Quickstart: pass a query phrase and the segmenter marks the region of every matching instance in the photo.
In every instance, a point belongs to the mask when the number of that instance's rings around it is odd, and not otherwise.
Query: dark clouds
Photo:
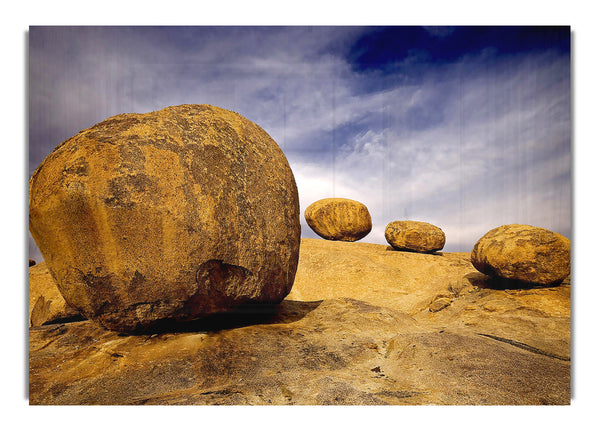
[[[421,68],[411,69],[409,62],[431,66],[456,62],[468,55],[488,50],[496,58],[517,53],[529,53],[553,50],[568,54],[570,49],[570,27],[526,26],[470,26],[448,27],[425,27],[409,26],[407,27],[381,27],[369,28],[352,46],[347,56],[353,70],[362,71],[373,69],[385,73],[396,73],[403,71],[412,74],[421,73]]]
[[[316,199],[333,196],[354,198],[367,204],[373,216],[374,230],[365,240],[384,243],[383,230],[389,221],[406,218],[432,222],[447,231],[447,250],[469,250],[478,237],[499,224],[518,222],[546,227],[568,235],[571,227],[570,59],[568,27],[429,27],[362,28],[358,27],[34,27],[30,29],[29,122],[30,173],[55,146],[72,135],[112,115],[127,112],[146,112],[181,103],[208,103],[236,111],[262,126],[280,144],[289,160],[298,184],[302,210]],[[303,225],[303,236],[313,235]]]

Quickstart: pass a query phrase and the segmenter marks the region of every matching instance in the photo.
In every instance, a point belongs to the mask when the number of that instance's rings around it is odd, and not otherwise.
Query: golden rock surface
[[[399,250],[411,251],[427,253],[443,249],[445,242],[445,234],[440,228],[429,223],[416,221],[393,221],[386,226],[385,233],[386,241],[393,247]]]
[[[368,234],[372,228],[372,224],[371,217],[367,208],[364,204],[353,200],[341,198],[326,198],[315,202],[308,206],[305,211],[305,219],[313,231],[323,238],[330,240],[351,242],[359,240]]]
[[[63,320],[72,319],[80,319],[80,315],[77,310],[67,305],[47,267],[46,262],[41,262],[29,268],[29,326],[37,326]]]
[[[499,226],[485,234],[475,245],[471,254],[471,260],[475,268],[485,274],[530,284],[549,285],[558,284],[570,274],[570,240],[559,234],[543,228],[517,224]]]
[[[249,302],[279,302],[288,294],[294,280],[300,239],[299,206],[295,180],[283,152],[265,131],[239,114],[209,105],[180,105],[149,113],[117,115],[83,131],[59,145],[33,173],[29,186],[29,210],[30,230],[67,303],[108,328],[121,331],[136,331],[166,319],[185,320],[228,310]]]
[[[453,404],[515,405],[570,404],[570,280],[551,288],[501,289],[471,265],[469,253],[443,253],[425,254],[397,251],[385,245],[302,239],[296,282],[289,296],[274,308],[249,308],[139,335],[124,335],[105,330],[90,321],[41,326],[30,329],[30,404],[139,404],[320,405]]]

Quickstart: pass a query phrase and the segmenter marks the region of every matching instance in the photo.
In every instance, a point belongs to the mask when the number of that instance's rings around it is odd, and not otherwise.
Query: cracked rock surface
[[[511,404],[570,404],[570,278],[558,286],[522,288],[491,283],[490,278],[474,270],[468,253],[448,253],[420,254],[397,251],[385,245],[302,239],[297,276],[291,293],[280,305],[244,308],[233,314],[214,316],[137,335],[128,335],[106,330],[91,321],[85,321],[30,327],[30,404],[186,404],[285,405],[346,404],[363,405],[408,404]]]

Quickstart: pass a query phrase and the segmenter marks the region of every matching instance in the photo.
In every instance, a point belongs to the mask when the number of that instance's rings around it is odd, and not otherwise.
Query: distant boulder
[[[306,208],[304,215],[307,222],[313,231],[324,239],[351,242],[356,241],[364,237],[371,231],[372,225],[371,217],[367,208],[364,204],[353,200],[341,198],[326,198],[315,202]]]
[[[443,249],[445,242],[445,234],[441,229],[429,223],[416,221],[393,221],[386,226],[385,233],[385,238],[390,245],[397,250],[428,253]]]
[[[29,182],[29,216],[31,233],[67,302],[107,328],[124,332],[143,330],[159,322],[187,321],[215,313],[233,310],[246,303],[278,303],[289,293],[295,276],[300,244],[300,228],[298,194],[294,178],[285,156],[274,140],[260,127],[237,113],[208,105],[180,105],[144,114],[122,114],[107,119],[71,137],[56,148],[35,171]]]
[[[493,229],[484,235],[475,245],[471,254],[471,262],[478,271],[491,276],[512,280],[523,283],[539,285],[555,285],[563,281],[570,273],[570,240],[559,234],[542,228],[518,224],[509,224]]]

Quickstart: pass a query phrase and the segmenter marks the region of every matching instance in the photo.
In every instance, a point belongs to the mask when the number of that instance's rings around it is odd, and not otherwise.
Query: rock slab
[[[542,228],[518,224],[502,225],[490,231],[477,241],[471,253],[471,260],[475,268],[485,274],[522,283],[538,285],[551,285],[560,284],[570,273],[570,240],[559,234]]]
[[[300,238],[298,194],[293,174],[281,149],[265,131],[239,114],[209,105],[180,105],[149,113],[117,115],[83,131],[59,145],[34,172],[29,184],[29,212],[30,230],[66,302],[106,327],[118,331],[142,330],[164,320],[186,320],[233,309],[242,304],[253,302],[278,303],[290,292],[296,271]]]
[[[364,237],[371,231],[372,225],[371,217],[367,208],[364,204],[353,200],[341,198],[326,198],[315,202],[308,206],[305,211],[305,219],[313,231],[323,238],[330,240],[351,242],[356,241]]]
[[[468,253],[423,254],[390,250],[386,245],[303,239],[295,285],[290,295],[277,306],[214,316],[152,333],[126,336],[105,330],[89,321],[42,326],[29,329],[30,404],[117,404],[282,405],[516,405],[570,404],[570,280],[555,287],[501,290],[487,283],[492,279],[474,270]]]
[[[393,221],[386,226],[385,233],[386,241],[393,247],[398,250],[428,253],[443,249],[445,242],[445,234],[440,228],[429,223],[416,221]]]

